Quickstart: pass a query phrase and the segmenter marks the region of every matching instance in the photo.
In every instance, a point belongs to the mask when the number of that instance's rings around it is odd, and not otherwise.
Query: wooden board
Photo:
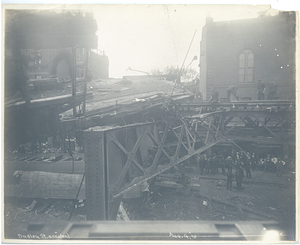
[[[82,179],[83,175],[79,174],[50,173],[49,172],[33,171],[28,172],[23,172],[21,178],[19,187],[20,189],[20,196],[30,198],[42,198],[75,199]],[[78,199],[85,199],[85,182],[84,180],[79,194]]]

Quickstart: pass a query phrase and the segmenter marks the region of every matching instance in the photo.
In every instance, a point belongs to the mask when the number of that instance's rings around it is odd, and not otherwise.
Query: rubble
[[[33,200],[30,206],[26,207],[26,208],[28,211],[32,211],[35,206],[37,203],[37,201],[35,200]]]

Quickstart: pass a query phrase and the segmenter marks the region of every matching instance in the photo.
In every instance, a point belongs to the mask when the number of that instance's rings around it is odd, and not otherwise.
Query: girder
[[[127,191],[148,180],[174,167],[179,164],[219,143],[224,139],[214,132],[207,131],[206,140],[205,144],[195,129],[196,125],[188,128],[189,120],[175,119],[162,122],[136,124],[113,128],[101,127],[92,128],[84,132],[86,152],[85,150],[86,170],[86,188],[87,198],[91,198],[87,203],[87,209],[91,211],[87,215],[87,219],[112,219],[108,214],[116,213],[110,209],[110,203],[113,203]],[[117,139],[129,129],[133,129],[136,133],[125,136],[131,140],[131,148],[129,149],[126,140],[122,142]],[[152,162],[146,162],[145,157],[151,147],[156,147]],[[99,206],[95,203],[102,199],[108,201]],[[137,155],[138,150],[142,156],[139,162]],[[156,133],[159,126],[163,131]],[[125,155],[125,160],[117,156]],[[134,181],[137,177],[141,177],[138,182]],[[200,142],[200,146],[196,144],[196,142]],[[95,186],[98,186],[97,192]],[[220,119],[217,123],[221,123]],[[101,205],[101,210],[98,209]]]
[[[286,110],[257,110],[257,108],[252,110],[244,106],[244,110],[228,110],[224,109],[206,113],[189,116],[181,116],[175,113],[175,117],[165,117],[163,121],[125,125],[121,127],[97,127],[91,128],[84,133],[86,147],[91,146],[89,142],[95,142],[99,140],[97,149],[92,150],[86,150],[86,188],[88,194],[91,187],[93,195],[104,195],[105,203],[101,206],[105,207],[104,212],[100,215],[87,216],[87,219],[115,219],[110,215],[117,213],[110,207],[117,206],[116,202],[120,201],[123,195],[128,191],[143,185],[143,183],[172,168],[179,164],[183,163],[192,157],[205,151],[217,144],[223,141],[228,141],[235,145],[242,150],[237,144],[237,140],[243,140],[243,137],[236,138],[236,132],[244,131],[253,135],[248,140],[255,142],[273,137],[272,144],[277,144],[282,145],[288,142],[282,142],[284,133],[287,139],[292,137],[292,134],[288,134],[289,129],[293,131],[293,127],[287,128],[282,127],[285,119],[293,120],[295,116],[295,112]],[[100,192],[95,191],[94,186],[99,186],[99,176],[93,178],[89,183],[89,178],[87,177],[91,175],[100,174],[104,181],[101,186],[103,190]],[[87,202],[87,210],[94,210],[90,214],[97,214],[98,207],[96,203]],[[95,165],[101,165],[105,174],[95,172]],[[101,200],[102,196],[91,199],[91,202],[96,202]],[[98,155],[98,160],[94,157],[87,156],[87,154],[94,154]],[[281,131],[277,133],[276,128],[280,123]]]

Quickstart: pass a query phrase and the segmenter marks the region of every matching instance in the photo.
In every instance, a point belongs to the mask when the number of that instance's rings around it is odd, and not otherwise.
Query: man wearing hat
[[[234,177],[232,172],[232,168],[229,168],[227,174],[227,189],[230,189],[231,191],[232,187],[232,181]]]
[[[249,152],[247,152],[245,160],[245,167],[247,178],[251,178],[251,170],[250,172],[251,164],[251,157]]]
[[[234,161],[231,156],[228,156],[226,160],[226,166],[229,171],[230,168],[231,170],[234,164]]]
[[[262,80],[258,80],[258,100],[264,100],[265,90],[265,84],[260,81]]]
[[[235,179],[236,179],[237,186],[237,190],[241,190],[242,188],[242,182],[244,175],[244,173],[240,165],[238,167],[237,165],[236,175]]]

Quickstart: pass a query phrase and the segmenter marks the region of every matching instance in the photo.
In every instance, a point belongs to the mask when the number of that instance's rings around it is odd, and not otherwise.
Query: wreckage
[[[21,145],[30,141],[36,141],[42,138],[55,139],[59,143],[62,152],[57,153],[13,154],[5,153],[5,195],[33,198],[86,199],[86,220],[115,220],[123,197],[126,193],[147,181],[151,183],[159,176],[169,170],[175,170],[184,175],[184,168],[192,163],[195,156],[216,146],[237,147],[245,142],[262,147],[271,145],[286,151],[290,145],[294,147],[295,123],[295,105],[293,101],[242,101],[230,103],[221,103],[214,109],[210,103],[194,100],[195,96],[181,85],[159,80],[155,77],[124,79],[114,83],[129,89],[122,90],[109,87],[98,89],[100,100],[92,99],[92,93],[87,93],[88,53],[91,48],[97,48],[96,27],[89,24],[95,21],[89,16],[60,14],[59,18],[60,28],[47,28],[47,35],[38,28],[31,28],[39,23],[43,30],[49,21],[45,18],[45,22],[37,22],[34,18],[48,17],[44,13],[40,16],[29,12],[24,14],[12,11],[7,16],[14,16],[7,23],[5,36],[7,52],[11,51],[11,57],[19,78],[16,86],[22,95],[21,99],[8,99],[5,105],[5,146]],[[22,49],[67,49],[72,59],[67,58],[71,75],[71,94],[31,100],[28,88],[30,83],[24,74],[24,65],[22,61]],[[165,91],[142,91],[138,94],[129,93],[132,81],[140,83],[167,83]],[[76,59],[78,52],[84,53],[85,60],[78,63]],[[19,176],[19,183],[10,183],[14,174]],[[78,77],[78,67],[83,69],[83,76]],[[82,84],[82,92],[77,94],[78,83]],[[84,152],[74,152],[77,144]],[[69,31],[67,24],[71,21],[74,28]],[[122,94],[115,96],[116,89]],[[48,81],[54,78],[49,76]]]

